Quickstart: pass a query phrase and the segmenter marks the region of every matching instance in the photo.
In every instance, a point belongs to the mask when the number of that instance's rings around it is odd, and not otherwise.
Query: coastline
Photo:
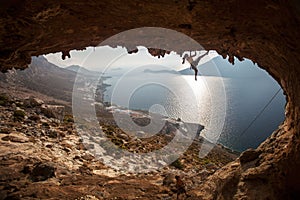
[[[180,118],[176,119],[167,117],[168,116],[161,116],[165,121],[172,124],[176,127],[176,124],[181,123],[190,126],[197,126],[196,130],[198,131],[194,134],[190,134],[195,136],[192,140],[199,141],[203,141],[211,146],[216,146],[220,148],[225,150],[227,152],[238,156],[241,152],[236,151],[220,143],[214,143],[210,141],[202,135],[201,136],[201,131],[206,128],[203,125],[194,123],[190,123],[182,121],[181,120]],[[125,114],[129,114],[130,117],[134,119],[141,118],[150,118],[150,114],[149,111],[141,110],[133,110],[125,108],[120,106],[114,105],[112,105],[105,103],[108,106],[104,106],[107,111],[113,114],[115,112],[122,112]]]
[[[122,197],[127,200],[128,194],[123,190],[130,190],[133,196],[146,195],[150,198],[156,197],[160,199],[164,196],[173,196],[173,176],[178,175],[182,176],[189,188],[196,188],[202,185],[203,181],[222,167],[237,158],[237,155],[231,153],[217,145],[212,145],[201,137],[193,141],[186,151],[173,162],[168,164],[158,160],[162,166],[158,169],[154,168],[152,158],[145,162],[140,159],[143,153],[151,152],[163,147],[174,138],[174,130],[178,121],[172,119],[167,121],[165,129],[160,133],[150,138],[141,139],[125,134],[115,124],[111,113],[102,107],[100,122],[105,136],[114,145],[108,146],[99,135],[88,134],[94,127],[88,127],[88,122],[85,130],[80,132],[75,128],[73,116],[65,115],[63,122],[40,113],[40,107],[35,105],[25,106],[23,98],[10,97],[6,106],[0,106],[1,114],[1,132],[0,136],[1,150],[0,160],[1,158],[0,170],[3,177],[2,184],[14,183],[21,190],[3,193],[3,196],[12,195],[21,195],[27,197],[39,187],[48,190],[47,194],[41,193],[39,197],[45,197],[50,194],[56,196],[58,190],[63,192],[63,198],[70,197],[75,199],[83,195],[80,191],[90,192],[86,186],[90,185],[100,191],[106,190],[106,199],[112,199],[116,197]],[[117,157],[112,157],[109,151],[120,148],[134,154],[121,164]],[[15,122],[12,117],[15,111],[13,104],[21,107],[25,118]],[[50,171],[41,178],[34,171],[40,169],[45,166]],[[135,167],[151,168],[151,172],[134,173]],[[99,146],[108,147],[105,151],[100,151],[101,155],[92,154]],[[199,157],[199,150],[208,148],[210,150],[205,157]],[[144,116],[144,113],[134,111],[134,117]],[[133,169],[133,172],[124,171],[124,169]],[[70,193],[70,187],[75,188]],[[166,184],[170,179],[171,185]],[[24,182],[28,183],[24,188]],[[120,163],[122,168],[118,167]]]

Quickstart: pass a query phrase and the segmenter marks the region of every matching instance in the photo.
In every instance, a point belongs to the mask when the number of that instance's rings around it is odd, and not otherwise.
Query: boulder
[[[241,154],[239,159],[241,164],[244,164],[252,161],[258,158],[261,153],[262,152],[253,149],[249,149],[247,150]]]
[[[44,181],[50,178],[55,176],[55,170],[56,170],[53,164],[51,163],[40,163],[35,166],[30,174],[30,179],[35,182],[42,181]]]
[[[31,97],[24,99],[24,106],[29,107],[35,107],[40,106],[44,104],[44,101],[35,97],[31,96]]]
[[[6,127],[2,127],[0,130],[0,133],[4,134],[8,134],[12,131],[10,129]]]
[[[29,141],[29,139],[28,138],[24,136],[19,134],[12,133],[8,135],[1,138],[3,141],[9,141],[17,143],[25,143]]]
[[[41,107],[41,111],[45,116],[49,118],[53,118],[57,119],[61,121],[64,119],[65,111],[65,107],[60,105],[49,105],[43,104]]]

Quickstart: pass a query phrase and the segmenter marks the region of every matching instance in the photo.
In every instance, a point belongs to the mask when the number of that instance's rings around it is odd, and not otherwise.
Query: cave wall
[[[296,0],[267,0],[263,1],[231,0],[227,1],[215,0],[173,0],[167,1],[159,0],[103,1],[63,0],[59,1],[53,0],[42,1],[24,0],[13,0],[9,1],[1,1],[0,14],[0,50],[1,72],[12,68],[25,69],[30,62],[31,56],[57,52],[63,52],[65,56],[69,50],[78,49],[83,49],[88,46],[97,46],[100,42],[117,33],[130,29],[148,26],[169,28],[184,33],[197,41],[207,50],[216,50],[224,57],[228,56],[229,62],[234,62],[234,56],[240,59],[246,57],[256,62],[273,76],[283,88],[287,97],[286,120],[255,152],[247,152],[243,155],[245,159],[235,161],[211,176],[198,191],[198,196],[207,199],[227,199],[247,197],[249,199],[267,199],[296,198],[300,193],[300,143],[299,139],[300,119],[299,113],[300,101],[300,59],[299,55],[300,3]],[[127,49],[131,49],[137,45],[143,45],[143,41],[135,41]],[[125,43],[120,39],[117,44],[121,45]]]

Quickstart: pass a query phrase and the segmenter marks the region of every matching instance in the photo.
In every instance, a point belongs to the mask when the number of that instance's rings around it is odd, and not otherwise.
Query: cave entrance
[[[100,99],[107,107],[114,106],[135,110],[156,112],[179,120],[201,123],[205,128],[201,134],[208,138],[214,140],[215,123],[210,123],[212,117],[219,118],[218,113],[225,112],[224,124],[222,124],[222,131],[218,138],[217,142],[233,150],[240,152],[248,148],[255,148],[269,136],[281,124],[284,119],[285,98],[282,90],[276,81],[266,72],[260,68],[250,60],[238,61],[233,65],[214,51],[186,52],[188,56],[195,55],[195,58],[201,58],[197,64],[198,72],[198,81],[194,81],[194,72],[188,62],[183,62],[184,55],[179,56],[176,52],[169,52],[160,58],[150,56],[151,50],[139,46],[138,51],[127,53],[126,48],[90,47],[83,51],[70,51],[71,59],[62,60],[60,53],[45,55],[48,61],[72,71],[80,71],[85,73],[102,72],[102,84],[105,88]],[[177,86],[169,88],[155,83],[159,78],[168,79],[170,83]],[[179,90],[189,93],[186,88],[181,87],[182,81],[188,84],[192,91],[193,95],[182,94]],[[145,80],[149,77],[156,77],[151,84],[145,85]],[[225,96],[218,95],[221,83],[225,90]],[[195,96],[201,104],[194,108],[193,99]],[[122,86],[122,90],[116,90],[116,84],[121,80]],[[123,55],[111,64],[111,59],[116,55]],[[170,81],[176,76],[184,77],[184,80]],[[131,94],[128,102],[123,101],[129,92]],[[135,84],[143,87],[135,87],[134,91],[128,90]],[[115,90],[121,95],[112,97]],[[212,111],[218,114],[212,116]],[[190,117],[198,114],[200,117]],[[165,109],[158,106],[152,105],[162,105]]]

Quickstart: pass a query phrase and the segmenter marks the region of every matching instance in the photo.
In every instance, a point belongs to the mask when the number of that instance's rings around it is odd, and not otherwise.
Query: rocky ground
[[[227,163],[235,159],[237,155],[218,145],[204,158],[199,158],[198,154],[200,147],[211,145],[201,138],[194,141],[185,154],[170,165],[155,171],[144,173],[128,173],[108,167],[98,160],[86,149],[88,144],[84,144],[84,138],[80,136],[74,126],[72,116],[64,112],[64,106],[58,105],[49,105],[37,98],[20,98],[15,96],[0,94],[0,199],[176,199],[175,175],[180,175],[186,183],[187,192],[191,195],[186,199],[198,199],[192,188],[198,188],[205,179]],[[104,133],[118,146],[123,146],[126,150],[138,153],[145,151],[144,148],[155,149],[158,140],[165,141],[163,133],[150,141],[146,140],[138,143],[130,143],[131,139],[111,124],[103,124]]]

